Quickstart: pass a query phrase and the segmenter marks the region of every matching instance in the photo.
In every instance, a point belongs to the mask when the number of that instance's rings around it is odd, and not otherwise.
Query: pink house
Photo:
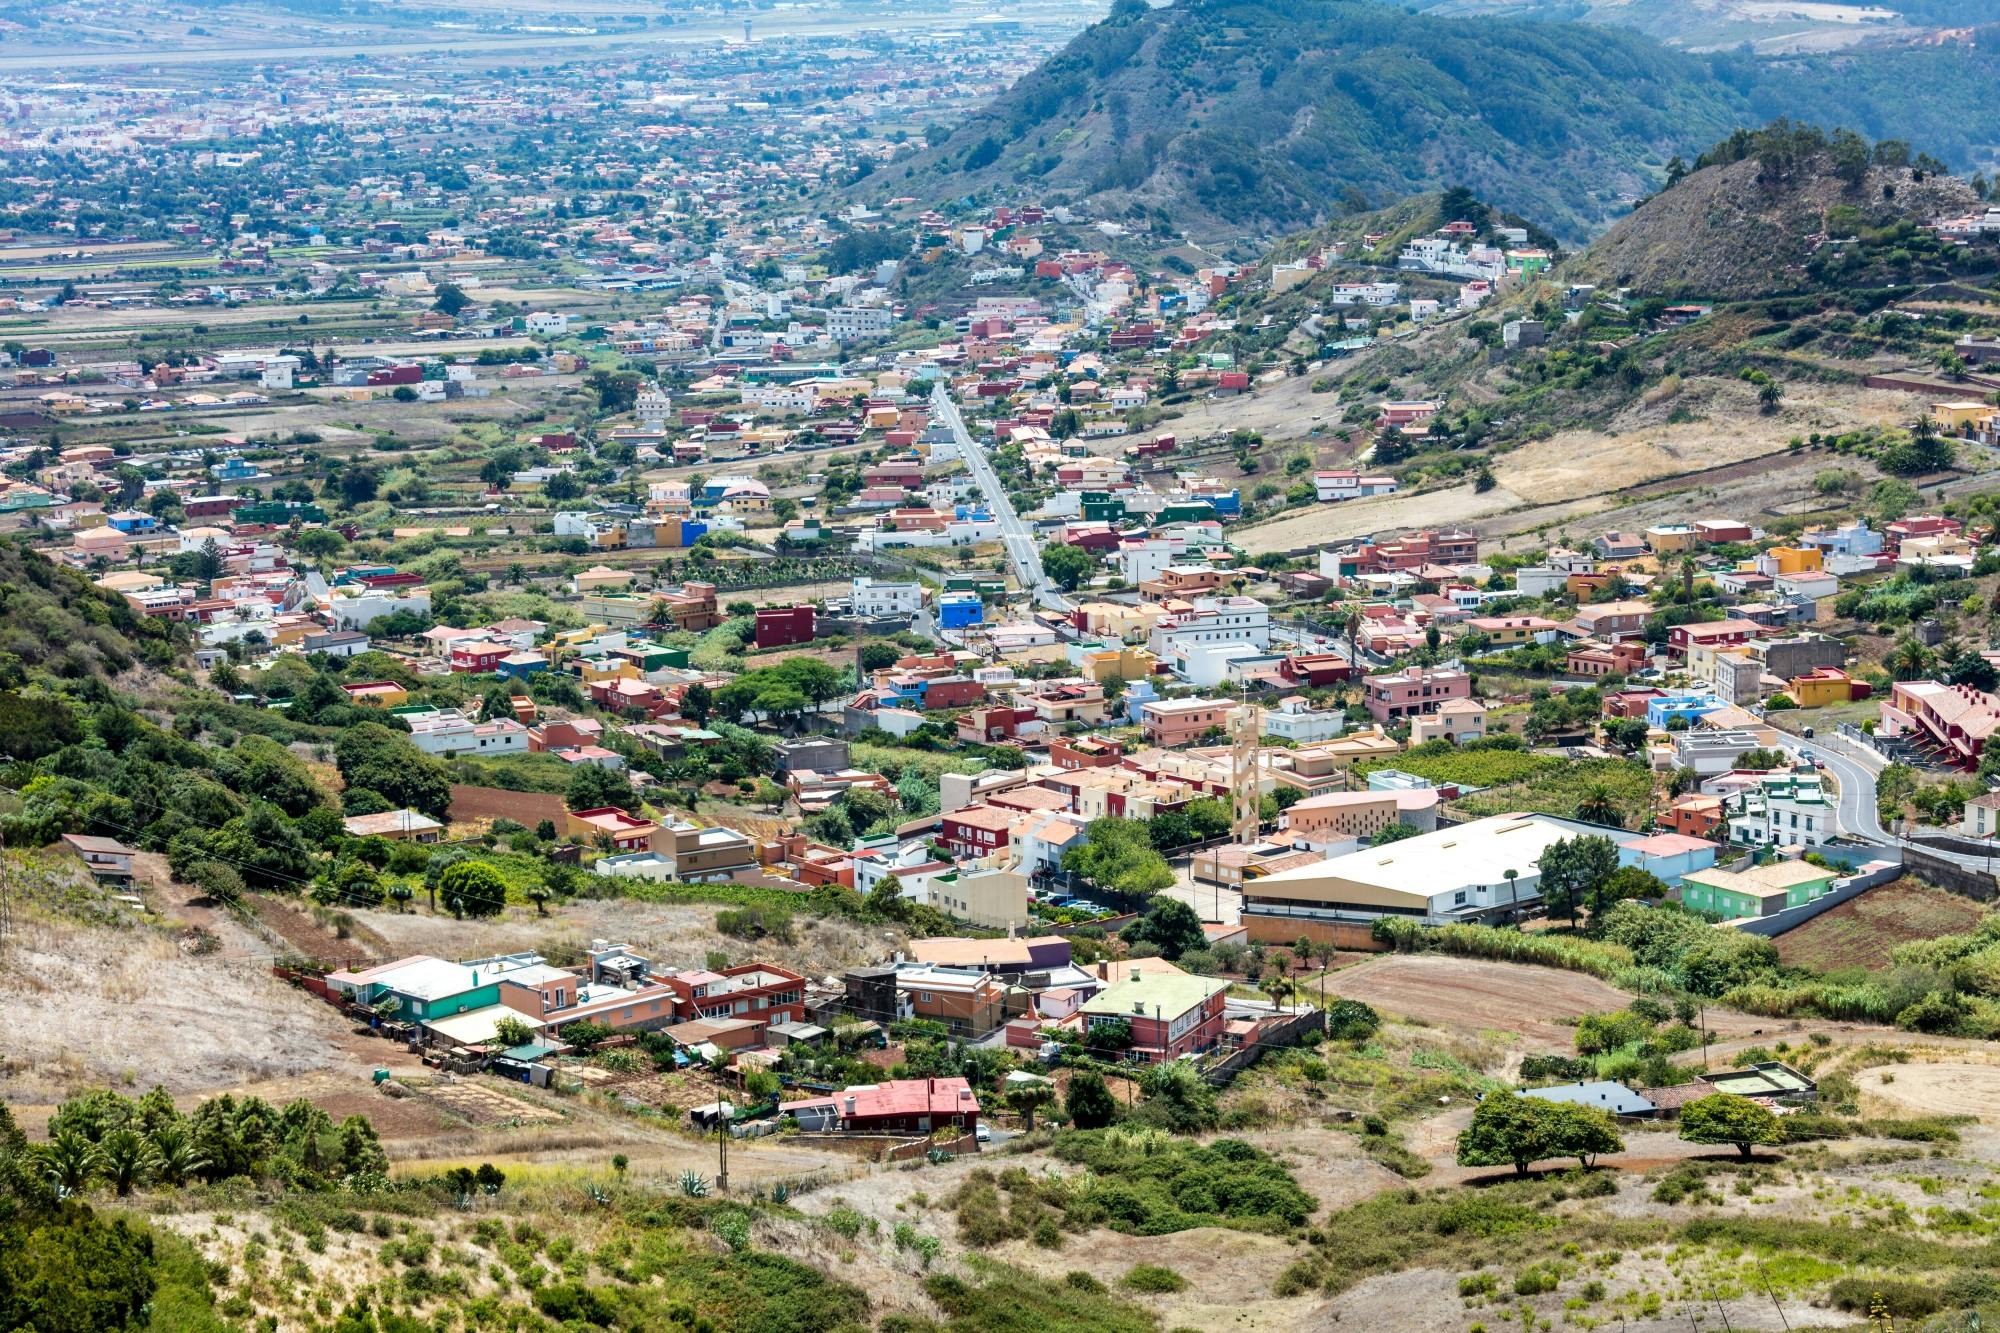
[[[1159,747],[1168,748],[1193,742],[1213,728],[1224,728],[1235,706],[1231,701],[1215,699],[1150,700],[1141,706],[1141,730],[1148,742]]]
[[[1471,679],[1467,673],[1449,668],[1414,668],[1389,675],[1366,677],[1363,682],[1366,710],[1378,723],[1435,713],[1440,705],[1452,700],[1469,700],[1472,692]]]

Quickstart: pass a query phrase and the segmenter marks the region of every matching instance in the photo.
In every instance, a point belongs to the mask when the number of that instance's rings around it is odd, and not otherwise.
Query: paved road
[[[1993,859],[1987,855],[1964,853],[1899,837],[1881,825],[1878,813],[1877,776],[1889,761],[1869,747],[1839,736],[1817,737],[1809,742],[1793,736],[1781,736],[1780,744],[1793,754],[1817,758],[1838,784],[1837,822],[1841,831],[1851,837],[1888,848],[1912,848],[1972,871],[1990,871]]]
[[[1018,515],[988,455],[973,438],[945,385],[940,383],[934,388],[931,400],[933,418],[951,431],[958,449],[996,521],[1009,562],[1020,585],[1041,607],[1066,612],[1071,609],[1070,602],[1048,582],[1031,527]]]

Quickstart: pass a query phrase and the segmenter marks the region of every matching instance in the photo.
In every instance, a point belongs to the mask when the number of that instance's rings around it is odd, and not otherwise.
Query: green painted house
[[[1767,916],[1814,901],[1830,890],[1839,871],[1799,861],[1780,861],[1737,872],[1714,868],[1688,872],[1681,877],[1681,901],[1687,907],[1721,916],[1725,920]]]
[[[1126,503],[1122,497],[1104,492],[1083,492],[1080,498],[1080,513],[1083,520],[1089,522],[1106,522],[1115,523],[1123,520],[1127,515]]]

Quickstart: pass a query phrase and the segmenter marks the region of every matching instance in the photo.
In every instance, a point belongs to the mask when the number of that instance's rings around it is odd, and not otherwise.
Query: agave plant
[[[789,1185],[779,1182],[772,1187],[770,1197],[772,1203],[780,1205],[786,1204],[791,1196],[791,1189]]]
[[[692,1198],[706,1197],[708,1193],[708,1182],[698,1173],[690,1169],[683,1172],[679,1182],[681,1191],[684,1196]]]

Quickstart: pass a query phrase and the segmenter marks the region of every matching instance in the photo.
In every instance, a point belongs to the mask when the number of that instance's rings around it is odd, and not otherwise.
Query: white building
[[[524,317],[523,324],[526,331],[534,336],[553,336],[567,333],[569,325],[567,314],[544,311],[536,311]]]
[[[525,753],[529,748],[528,728],[513,719],[504,718],[475,722],[456,709],[442,709],[429,714],[410,715],[407,719],[413,743],[425,753],[444,757]]]
[[[1314,709],[1303,697],[1293,696],[1284,699],[1263,714],[1263,733],[1267,736],[1304,745],[1335,739],[1343,734],[1345,727],[1345,712],[1340,709]]]
[[[635,412],[640,424],[653,429],[662,429],[671,415],[672,407],[670,395],[658,385],[649,383],[640,389],[635,402]]]
[[[894,326],[894,311],[882,306],[843,306],[830,309],[827,314],[827,333],[837,341],[848,341],[886,335]]]
[[[357,585],[337,585],[329,591],[328,607],[336,629],[367,629],[379,618],[404,610],[421,617],[429,616],[431,600],[428,588],[373,591]]]
[[[1150,633],[1148,647],[1158,658],[1167,659],[1184,647],[1230,643],[1250,644],[1260,651],[1270,648],[1269,609],[1265,603],[1245,595],[1215,598],[1197,598],[1191,613],[1175,619],[1161,622]]]
[[[852,608],[857,615],[883,617],[909,617],[921,612],[924,598],[922,585],[914,581],[887,581],[861,576],[853,579],[851,588]]]
[[[1342,501],[1370,496],[1396,493],[1398,483],[1394,477],[1385,475],[1367,476],[1353,469],[1317,471],[1314,475],[1316,498],[1322,502]]]

